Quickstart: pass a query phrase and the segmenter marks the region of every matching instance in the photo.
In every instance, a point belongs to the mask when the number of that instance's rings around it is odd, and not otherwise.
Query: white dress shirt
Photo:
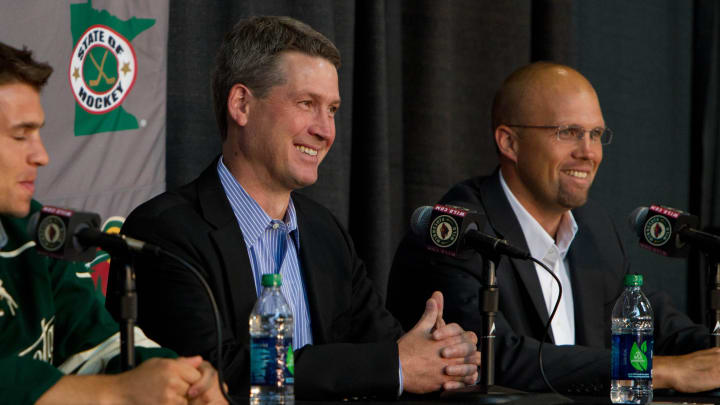
[[[551,324],[555,345],[575,345],[575,326],[572,288],[569,273],[569,268],[566,257],[569,247],[577,232],[578,227],[571,212],[567,211],[562,218],[557,233],[557,240],[553,239],[519,202],[507,185],[501,172],[499,172],[500,182],[504,192],[516,216],[524,234],[531,255],[549,267],[561,281],[562,287],[562,298],[556,315]],[[558,296],[558,288],[557,283],[551,275],[539,265],[535,263],[535,267],[542,291],[547,311],[550,315]]]

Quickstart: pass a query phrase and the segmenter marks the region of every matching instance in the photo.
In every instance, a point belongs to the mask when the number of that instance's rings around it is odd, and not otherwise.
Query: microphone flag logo
[[[62,247],[64,243],[66,230],[65,222],[59,217],[55,215],[49,215],[41,220],[40,224],[38,226],[38,244],[44,249],[50,252],[56,251]]]
[[[653,246],[662,246],[666,244],[670,238],[672,233],[672,227],[668,219],[661,215],[656,215],[649,218],[645,223],[644,230],[645,240]]]
[[[446,248],[453,245],[458,240],[459,228],[457,223],[453,217],[448,215],[439,215],[432,221],[430,228],[430,236],[433,243],[437,246],[442,248]]]

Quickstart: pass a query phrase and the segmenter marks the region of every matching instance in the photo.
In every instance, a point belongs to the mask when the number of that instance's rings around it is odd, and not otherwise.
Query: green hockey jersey
[[[0,404],[32,404],[65,374],[89,374],[118,371],[119,337],[117,324],[104,308],[104,297],[95,288],[88,269],[81,263],[73,263],[46,257],[37,253],[26,229],[29,217],[18,219],[0,215]],[[136,328],[135,338],[136,346],[155,347],[155,349],[137,349],[138,363],[148,357],[176,357],[173,352],[160,348],[146,337]],[[31,207],[31,215],[42,207],[33,200]]]

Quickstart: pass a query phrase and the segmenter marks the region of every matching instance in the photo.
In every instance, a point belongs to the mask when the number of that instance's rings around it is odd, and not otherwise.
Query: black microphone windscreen
[[[38,223],[41,213],[42,212],[35,212],[35,213],[31,215],[28,221],[26,228],[26,232],[34,239],[35,239],[35,234],[37,230]]]
[[[48,206],[44,206],[40,211],[32,215],[27,226],[27,231],[36,243],[35,247],[38,253],[57,258],[72,261],[91,262],[95,256],[95,246],[84,246],[75,238],[75,234],[80,230],[87,228],[97,229],[100,225],[100,218],[98,214],[85,212],[77,212],[70,209]]]
[[[644,224],[648,214],[649,208],[645,206],[640,206],[633,210],[628,217],[628,221],[629,225],[632,230],[637,236],[642,237],[643,233]]]
[[[410,227],[414,235],[421,237],[425,237],[429,226],[432,215],[433,208],[429,206],[421,206],[416,209],[412,215],[410,222]]]

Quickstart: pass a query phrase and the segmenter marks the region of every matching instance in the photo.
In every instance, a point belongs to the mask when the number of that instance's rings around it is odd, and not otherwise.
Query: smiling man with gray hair
[[[302,22],[286,17],[257,17],[240,21],[226,36],[218,53],[213,80],[214,105],[222,142],[222,154],[192,183],[161,195],[135,209],[126,222],[122,232],[162,246],[199,266],[219,302],[225,340],[223,368],[233,395],[248,396],[250,379],[248,317],[259,294],[262,274],[281,273],[282,290],[294,314],[295,394],[299,398],[396,397],[400,392],[423,393],[475,382],[479,360],[474,332],[465,332],[456,324],[445,325],[442,317],[443,295],[429,293],[424,303],[415,307],[417,324],[406,334],[384,307],[346,230],[326,208],[294,191],[316,182],[319,166],[335,140],[335,115],[341,103],[338,86],[339,51],[328,39]],[[136,264],[140,314],[138,320],[150,337],[182,353],[198,350],[212,360],[216,357],[215,335],[210,306],[199,283],[183,268],[164,260],[146,259]],[[108,303],[117,305],[116,282],[110,281]]]

